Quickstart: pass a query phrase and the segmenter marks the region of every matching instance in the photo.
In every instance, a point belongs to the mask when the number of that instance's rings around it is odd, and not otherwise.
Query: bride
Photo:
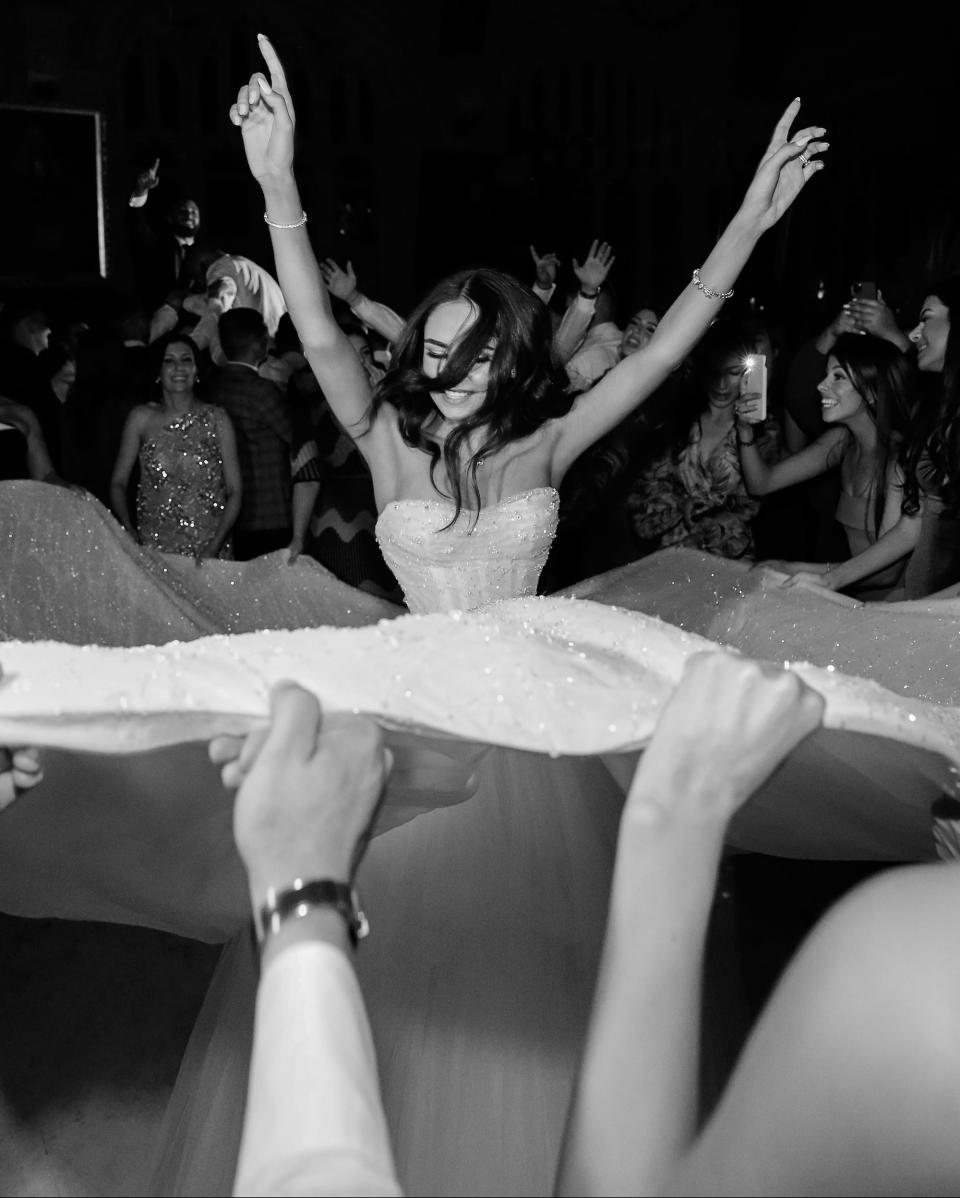
[[[822,168],[823,127],[808,127],[789,137],[801,103],[794,99],[780,119],[741,206],[704,263],[662,319],[647,348],[622,362],[592,388],[573,400],[551,351],[552,333],[547,311],[528,289],[509,276],[493,270],[470,270],[443,280],[412,313],[397,348],[393,367],[374,394],[353,346],[334,319],[322,275],[310,243],[293,169],[294,109],[281,62],[268,39],[258,36],[270,78],[257,71],[241,88],[229,116],[240,129],[250,171],[262,189],[280,283],[307,358],[340,423],[351,433],[370,468],[380,517],[378,532],[413,611],[465,605],[533,592],[555,528],[558,486],[572,462],[652,393],[677,368],[713,320],[761,235],[779,220],[809,179]],[[517,577],[507,560],[516,556],[515,543],[500,547],[500,566],[464,573],[460,555],[484,516],[507,504],[514,504],[539,547]],[[428,556],[457,547],[452,589],[435,592],[433,572],[426,590],[420,548],[425,531],[445,534]]]

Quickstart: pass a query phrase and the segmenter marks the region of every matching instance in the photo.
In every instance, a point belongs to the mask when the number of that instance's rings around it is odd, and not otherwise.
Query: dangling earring
[[[513,368],[510,373],[510,377],[512,378],[516,378],[517,372],[516,368]]]

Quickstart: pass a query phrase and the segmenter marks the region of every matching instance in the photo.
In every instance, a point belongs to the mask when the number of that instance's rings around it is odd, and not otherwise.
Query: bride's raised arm
[[[339,421],[358,442],[358,447],[366,453],[363,437],[370,429],[371,397],[369,381],[356,352],[334,318],[327,290],[306,230],[306,220],[293,170],[295,113],[282,64],[268,38],[258,35],[260,49],[270,74],[269,80],[258,71],[241,88],[229,114],[232,123],[241,129],[249,169],[261,187],[265,202],[265,219],[269,225],[278,279],[307,359]]]
[[[814,157],[827,149],[829,143],[818,140],[826,131],[821,127],[806,127],[791,137],[790,130],[800,109],[800,99],[790,102],[778,123],[738,211],[706,259],[665,314],[648,346],[623,360],[594,387],[580,396],[563,422],[552,460],[556,481],[585,449],[642,403],[684,359],[716,317],[761,235],[781,218],[807,182],[824,164]]]

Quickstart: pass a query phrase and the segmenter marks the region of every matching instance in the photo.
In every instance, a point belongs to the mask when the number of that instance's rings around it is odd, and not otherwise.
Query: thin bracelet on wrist
[[[302,215],[298,221],[291,223],[280,223],[270,220],[266,212],[264,213],[263,218],[265,222],[269,227],[282,230],[299,228],[305,225],[308,219],[306,212],[302,210]]]
[[[581,287],[579,290],[579,294],[583,299],[593,300],[597,299],[602,289],[603,288],[598,288],[590,292]]]
[[[727,300],[733,297],[734,293],[733,289],[722,291],[714,290],[701,281],[699,268],[694,268],[691,278],[693,283],[703,294],[707,299]]]

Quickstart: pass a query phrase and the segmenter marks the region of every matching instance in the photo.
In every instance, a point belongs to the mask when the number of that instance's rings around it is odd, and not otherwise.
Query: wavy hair
[[[916,434],[907,443],[901,460],[905,475],[903,510],[909,514],[915,514],[920,508],[921,474],[926,478],[928,473],[944,502],[944,515],[960,516],[960,336],[953,335],[954,313],[960,314],[960,276],[953,275],[942,279],[925,289],[924,295],[936,297],[950,312],[950,329],[947,337],[941,386],[937,395],[918,409],[919,426]]]
[[[457,509],[448,527],[457,521],[465,503],[461,484],[462,452],[470,433],[483,426],[489,433],[467,462],[467,472],[477,508],[482,505],[476,471],[484,457],[510,443],[530,435],[548,421],[568,413],[575,397],[567,391],[568,380],[554,352],[552,325],[547,307],[525,286],[510,275],[488,268],[474,268],[453,275],[439,282],[412,313],[394,353],[391,367],[375,389],[373,411],[388,402],[399,412],[399,429],[406,444],[429,453],[431,483],[441,495],[435,474],[442,461]],[[440,417],[430,393],[455,388],[463,381],[490,343],[495,342],[484,404],[473,414],[459,421],[440,445],[429,433]],[[477,310],[476,320],[453,347],[440,372],[432,378],[423,371],[424,331],[428,317],[442,303],[465,300]]]
[[[915,394],[915,380],[912,365],[904,354],[890,342],[874,337],[848,333],[840,336],[829,353],[846,373],[852,385],[860,395],[877,429],[878,457],[875,469],[875,484],[873,517],[875,535],[879,535],[887,493],[887,475],[890,464],[902,444],[910,426]]]

